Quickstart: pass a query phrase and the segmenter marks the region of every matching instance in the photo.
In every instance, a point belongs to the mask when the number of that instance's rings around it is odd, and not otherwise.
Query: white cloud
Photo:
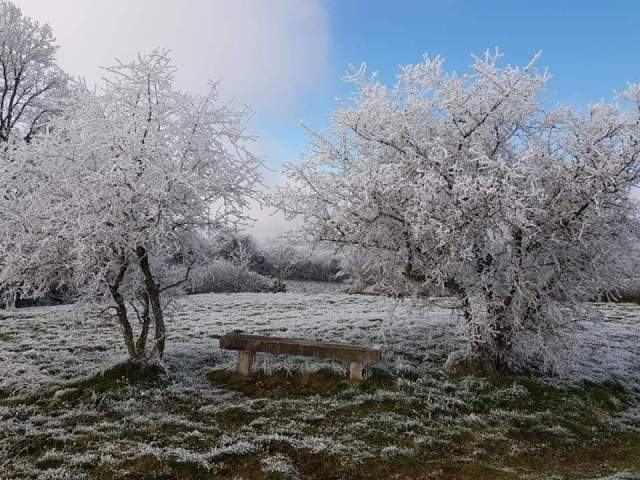
[[[237,103],[248,103],[256,109],[276,110],[293,106],[297,95],[323,81],[327,70],[329,42],[327,13],[319,0],[296,1],[292,0],[247,1],[221,0],[16,0],[24,13],[51,25],[60,45],[59,58],[61,65],[70,73],[84,76],[91,84],[101,78],[100,66],[113,64],[114,57],[126,60],[133,58],[138,51],[149,51],[156,47],[172,49],[178,70],[177,83],[182,89],[201,92],[207,89],[207,79],[221,80],[224,97],[235,99]]]
[[[244,229],[244,231],[260,239],[276,238],[293,230],[301,225],[301,218],[290,222],[285,218],[284,214],[273,207],[267,206],[261,206],[256,202],[252,202],[247,212],[255,221],[250,227]],[[281,143],[275,139],[260,135],[253,146],[252,150],[256,155],[284,161],[294,161],[299,153],[289,145]],[[287,182],[282,166],[276,162],[267,162],[263,180],[266,191],[274,194],[276,186]]]
[[[301,220],[297,219],[293,221],[288,221],[281,212],[272,207],[261,207],[256,202],[252,202],[250,207],[247,213],[256,221],[252,226],[241,229],[245,232],[259,239],[274,239],[294,230],[300,225]]]

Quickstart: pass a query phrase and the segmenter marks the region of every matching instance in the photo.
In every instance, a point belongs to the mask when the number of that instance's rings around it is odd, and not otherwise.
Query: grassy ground
[[[449,340],[456,317],[444,310],[419,311],[405,305],[387,306],[380,298],[343,295],[286,295],[193,297],[175,309],[171,324],[174,335],[166,360],[167,374],[157,369],[143,372],[116,362],[121,355],[109,325],[73,319],[69,309],[31,309],[5,316],[1,323],[0,366],[8,373],[0,382],[0,478],[197,479],[539,479],[640,478],[640,393],[632,370],[639,353],[628,349],[636,340],[632,321],[640,310],[628,306],[608,307],[610,342],[602,342],[603,329],[580,338],[592,365],[576,352],[575,363],[584,367],[570,376],[480,376],[464,373],[445,373],[440,367],[455,343]],[[218,350],[210,335],[234,326],[251,333],[269,333],[381,344],[385,350],[385,363],[367,370],[367,379],[359,385],[348,382],[340,365],[300,359],[260,357],[257,370],[249,380],[230,372],[234,354]],[[620,338],[618,355],[607,354],[616,338]],[[605,362],[617,358],[616,370]]]

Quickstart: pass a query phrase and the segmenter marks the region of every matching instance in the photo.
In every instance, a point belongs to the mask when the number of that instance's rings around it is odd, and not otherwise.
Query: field
[[[482,376],[466,372],[449,373],[442,368],[448,355],[461,347],[455,334],[460,318],[445,299],[428,307],[417,307],[408,302],[308,289],[301,293],[271,294],[206,294],[179,299],[171,311],[165,371],[143,376],[119,363],[125,356],[115,325],[65,306],[33,308],[0,312],[0,478],[13,479],[153,479],[385,479],[542,479],[640,479],[640,307],[628,304],[602,305],[606,321],[586,321],[566,339],[564,354],[571,360],[561,374],[549,375]],[[218,349],[214,336],[238,329],[250,333],[375,344],[383,347],[384,363],[366,370],[366,380],[359,385],[346,382],[346,365],[312,359],[258,355],[255,375],[244,381],[230,371],[236,354]]]

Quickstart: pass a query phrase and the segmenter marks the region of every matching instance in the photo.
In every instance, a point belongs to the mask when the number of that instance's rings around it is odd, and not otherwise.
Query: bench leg
[[[253,352],[245,351],[239,351],[238,358],[237,369],[237,373],[243,376],[250,376],[251,367],[253,362],[254,354]]]
[[[351,362],[350,365],[350,379],[353,381],[362,381],[363,379],[363,366],[364,366],[363,362]]]

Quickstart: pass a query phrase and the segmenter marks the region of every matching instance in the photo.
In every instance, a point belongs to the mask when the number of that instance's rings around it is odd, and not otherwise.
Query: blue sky
[[[346,97],[350,91],[340,80],[348,65],[365,62],[370,70],[378,71],[381,80],[392,84],[399,65],[418,62],[423,53],[443,56],[451,70],[465,71],[471,60],[470,53],[481,54],[485,49],[497,47],[505,54],[505,63],[524,64],[539,50],[544,51],[538,66],[548,67],[554,77],[549,86],[552,102],[569,104],[581,107],[592,101],[612,98],[613,91],[623,89],[628,81],[640,82],[640,1],[464,1],[460,0],[391,2],[387,1],[332,1],[326,3],[329,27],[329,71],[326,78],[319,82],[300,99],[299,119],[316,127],[326,122],[323,116],[335,107],[334,97]],[[276,116],[258,127],[294,150],[304,150],[307,140],[290,116],[280,119]],[[276,168],[280,159],[273,158],[268,162]]]

